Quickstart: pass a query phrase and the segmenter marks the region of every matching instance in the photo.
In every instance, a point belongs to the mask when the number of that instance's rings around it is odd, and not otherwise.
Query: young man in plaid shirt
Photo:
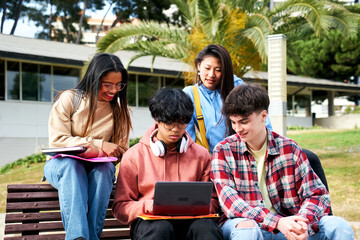
[[[265,239],[286,239],[290,240],[315,239],[354,239],[354,234],[349,224],[342,218],[328,215],[330,208],[330,198],[327,190],[310,166],[307,157],[300,147],[293,141],[268,130],[265,124],[269,103],[269,98],[265,89],[258,85],[241,85],[232,90],[226,99],[222,111],[235,134],[220,142],[214,149],[210,175],[218,194],[225,221],[222,226],[224,239],[237,239],[241,240],[252,239],[260,240]]]

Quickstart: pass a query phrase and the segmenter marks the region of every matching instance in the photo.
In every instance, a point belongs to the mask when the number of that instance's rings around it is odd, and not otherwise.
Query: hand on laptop
[[[153,214],[153,201],[154,203],[153,199],[148,199],[150,200],[144,200],[145,204],[144,202],[144,213],[147,214]]]
[[[86,149],[86,151],[82,153],[78,154],[78,156],[85,158],[93,158],[98,157],[99,153],[99,149],[92,144],[88,143],[83,145]]]

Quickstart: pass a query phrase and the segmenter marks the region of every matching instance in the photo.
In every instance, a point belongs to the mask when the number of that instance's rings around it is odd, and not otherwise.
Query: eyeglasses
[[[168,130],[172,130],[175,126],[176,124],[178,128],[181,129],[185,129],[187,127],[187,123],[183,123],[167,122],[168,123],[162,122],[164,124],[164,128]]]
[[[112,89],[114,86],[116,90],[119,91],[123,90],[125,88],[126,84],[124,83],[119,83],[115,85],[110,83],[103,83],[101,84],[106,91],[112,90]]]

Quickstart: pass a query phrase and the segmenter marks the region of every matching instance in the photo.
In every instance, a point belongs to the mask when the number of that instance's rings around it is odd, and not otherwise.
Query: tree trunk
[[[50,3],[50,8],[49,21],[48,25],[49,31],[49,40],[52,40],[52,23],[53,17],[52,8],[53,4],[52,6],[52,1],[48,2]]]
[[[64,12],[64,16],[61,18],[64,20],[62,20],[64,28],[66,32],[66,38],[68,43],[69,43],[71,42],[70,35],[68,27],[67,19],[66,18],[67,16],[65,10]]]
[[[111,28],[115,27],[117,23],[122,21],[123,20],[119,17],[117,17],[113,22],[110,28]]]
[[[5,0],[3,0],[3,11],[2,11],[3,13],[1,23],[1,33],[3,33],[3,28],[5,20],[7,6],[6,5],[7,1]]]
[[[99,34],[102,28],[103,24],[104,21],[107,15],[111,8],[114,3],[115,2],[111,2],[111,3],[103,18],[99,28],[98,28],[95,40],[95,43],[96,45],[99,39]]]
[[[82,33],[82,26],[85,15],[85,12],[87,8],[87,0],[84,0],[84,8],[81,16],[79,22],[79,30],[76,41],[76,44],[80,44],[81,37]]]
[[[19,0],[18,6],[15,18],[14,21],[15,19],[10,35],[14,35],[14,34],[19,18],[22,7],[23,0]]]

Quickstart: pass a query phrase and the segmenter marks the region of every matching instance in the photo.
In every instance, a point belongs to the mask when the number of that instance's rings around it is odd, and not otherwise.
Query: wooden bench
[[[5,222],[5,240],[30,240],[34,239],[45,240],[56,240],[65,239],[65,232],[62,224],[57,190],[49,184],[22,184],[20,185],[8,185],[7,190],[7,198]],[[120,224],[113,216],[111,212],[111,208],[112,207],[115,184],[111,195],[104,225],[104,229],[102,234],[101,239],[130,239],[130,231],[128,227]]]

